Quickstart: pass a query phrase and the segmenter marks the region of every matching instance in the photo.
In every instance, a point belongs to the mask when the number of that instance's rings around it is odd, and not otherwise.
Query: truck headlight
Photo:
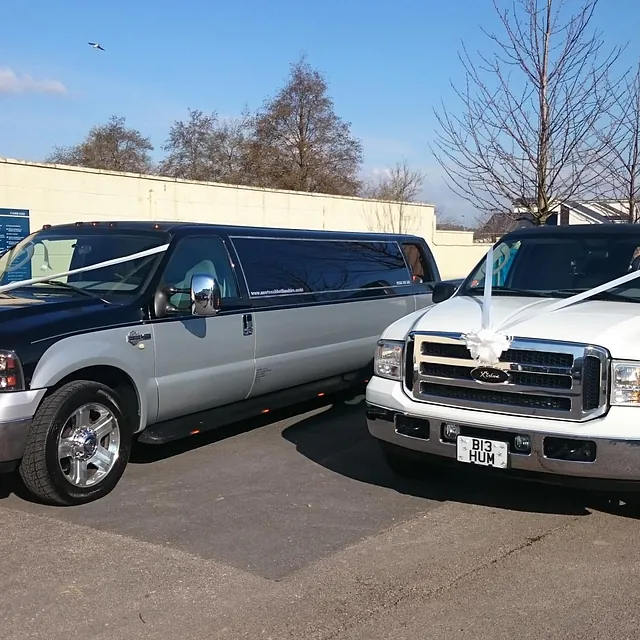
[[[374,359],[374,374],[380,377],[395,380],[402,380],[402,365],[404,346],[403,342],[380,340],[377,344]]]
[[[610,399],[611,405],[626,406],[640,406],[640,363],[613,361],[612,366],[612,381]]]

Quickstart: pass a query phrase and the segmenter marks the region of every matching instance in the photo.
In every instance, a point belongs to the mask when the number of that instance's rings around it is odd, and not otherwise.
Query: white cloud
[[[67,90],[63,83],[57,80],[44,79],[42,80],[36,80],[27,74],[19,75],[11,69],[4,67],[0,67],[0,94],[44,93],[49,94],[65,94]]]

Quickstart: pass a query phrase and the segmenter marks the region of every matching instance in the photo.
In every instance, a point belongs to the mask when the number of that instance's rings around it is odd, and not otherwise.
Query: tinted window
[[[342,291],[354,291],[364,289],[403,286],[410,284],[410,276],[402,253],[396,242],[371,242],[253,238],[232,238],[244,269],[251,297]]]
[[[201,237],[185,238],[179,241],[172,253],[162,277],[161,286],[173,286],[179,289],[190,289],[192,275],[202,273],[210,275],[217,279],[219,283],[223,299],[238,297],[238,288],[226,249],[221,239],[213,237]],[[190,293],[177,293],[168,300],[170,304],[182,310],[190,309]]]
[[[406,261],[409,266],[413,283],[417,284],[425,282],[433,282],[434,277],[429,264],[424,255],[422,249],[419,245],[411,243],[403,243],[402,248]]]
[[[587,290],[620,277],[640,267],[640,236],[634,234],[629,236],[607,235],[603,233],[602,237],[590,236],[527,237],[499,243],[494,249],[494,258],[492,284],[508,294],[510,289],[550,293],[559,296],[573,292]],[[616,287],[613,292],[636,300],[640,299],[640,278]],[[483,292],[485,264],[483,260],[470,279],[466,292]]]

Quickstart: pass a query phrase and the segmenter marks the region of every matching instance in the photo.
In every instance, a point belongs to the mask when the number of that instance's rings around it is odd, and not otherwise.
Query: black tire
[[[121,410],[120,400],[112,389],[94,381],[81,380],[67,383],[44,398],[35,415],[30,430],[24,455],[19,466],[19,475],[27,490],[40,502],[60,506],[67,506],[85,504],[103,497],[112,491],[122,477],[130,457],[134,430],[131,421]],[[68,480],[63,472],[58,459],[58,439],[65,424],[75,410],[88,403],[98,403],[107,408],[117,420],[120,433],[118,456],[112,468],[103,479],[88,487],[77,487]]]
[[[400,477],[413,480],[419,480],[427,478],[434,474],[434,467],[428,461],[417,458],[408,453],[402,453],[401,449],[382,440],[377,440],[386,462],[389,467],[394,473]]]

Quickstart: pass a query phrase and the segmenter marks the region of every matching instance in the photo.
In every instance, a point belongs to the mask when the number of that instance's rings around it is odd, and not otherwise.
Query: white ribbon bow
[[[470,352],[473,359],[477,361],[479,365],[492,365],[497,363],[502,353],[508,349],[511,342],[511,338],[487,328],[483,328],[478,331],[469,333],[464,336],[466,345]]]

